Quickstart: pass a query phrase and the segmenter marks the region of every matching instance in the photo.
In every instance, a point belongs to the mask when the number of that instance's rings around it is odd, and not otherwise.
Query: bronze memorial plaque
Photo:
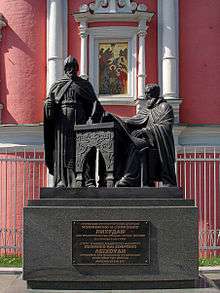
[[[75,221],[72,226],[73,230],[73,265],[84,265],[146,265],[150,263],[150,249],[149,245],[150,233],[150,223],[142,221]]]

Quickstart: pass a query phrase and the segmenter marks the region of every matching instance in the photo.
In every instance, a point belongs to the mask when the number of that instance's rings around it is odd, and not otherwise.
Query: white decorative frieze
[[[2,39],[2,29],[7,26],[7,22],[5,18],[1,12],[0,14],[0,42]]]
[[[136,2],[132,2],[129,0],[96,0],[95,3],[86,4],[82,4],[80,8],[80,12],[87,12],[89,11],[94,14],[99,14],[99,13],[103,14],[108,13],[112,14],[117,13],[133,13],[136,11],[145,12],[147,11],[147,7],[143,4],[139,4],[139,6]]]

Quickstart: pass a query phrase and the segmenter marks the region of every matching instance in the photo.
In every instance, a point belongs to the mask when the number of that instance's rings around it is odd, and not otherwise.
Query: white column
[[[158,21],[159,25],[159,47],[161,43],[161,45],[158,56],[159,56],[159,71],[161,72],[160,79],[161,77],[162,94],[168,101],[172,106],[174,111],[175,121],[177,124],[179,121],[179,108],[182,101],[179,97],[179,79],[178,60],[179,56],[178,51],[178,40],[179,36],[178,31],[178,12],[179,14],[178,0],[158,0],[159,17]],[[160,69],[161,58],[162,60],[162,65]]]
[[[169,98],[177,98],[177,43],[176,38],[177,34],[176,11],[176,0],[162,0],[162,20],[163,22],[162,41],[163,58],[162,67],[163,93],[163,96]]]
[[[144,18],[140,20],[138,30],[139,41],[138,60],[138,99],[142,100],[143,99],[145,98],[145,80],[146,76],[145,61],[145,39],[147,26],[146,25],[146,19]]]
[[[88,79],[87,68],[87,22],[85,21],[81,21],[80,24],[80,28],[81,46],[81,52],[80,69],[80,76],[84,79]]]
[[[68,8],[67,4],[67,0],[47,0],[47,92],[49,91],[50,87],[56,80],[60,79],[63,75],[63,62],[67,55],[67,12]],[[48,174],[48,186],[53,186],[53,176]]]
[[[145,49],[146,32],[148,27],[146,24],[146,17],[143,17],[139,22],[138,31],[138,35],[139,39],[138,44],[138,91],[137,89],[138,98],[136,104],[136,112],[139,112],[145,104],[146,100],[145,99],[145,86],[146,72],[145,63],[146,47]]]
[[[47,5],[48,3],[47,10],[47,87],[48,91],[53,82],[62,77],[63,73],[63,62],[67,54],[66,50],[67,46],[67,0],[47,0]]]

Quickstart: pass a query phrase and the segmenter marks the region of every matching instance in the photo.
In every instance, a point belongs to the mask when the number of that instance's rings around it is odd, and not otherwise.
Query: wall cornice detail
[[[105,13],[111,13],[109,14],[118,13],[133,13],[136,11],[146,12],[148,10],[147,9],[146,5],[142,4],[138,4],[134,1],[132,2],[129,0],[96,0],[95,3],[86,4],[82,4],[80,7],[80,12],[87,12],[89,11],[94,14]]]
[[[155,13],[147,11],[147,8],[145,4],[138,4],[129,0],[97,0],[93,3],[87,4],[82,4],[77,12],[74,13],[74,16],[77,22],[85,21],[89,22],[96,21],[104,21],[109,20],[114,21],[118,21],[123,19],[123,21],[139,21],[143,19],[147,22],[150,22],[154,14]]]

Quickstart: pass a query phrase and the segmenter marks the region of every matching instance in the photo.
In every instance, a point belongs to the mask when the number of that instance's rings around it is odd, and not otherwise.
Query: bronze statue
[[[117,187],[140,186],[141,174],[140,175],[141,153],[146,150],[150,154],[149,150],[153,149],[157,151],[159,164],[153,163],[151,167],[156,167],[157,175],[157,179],[163,182],[164,186],[176,186],[175,163],[175,151],[172,130],[174,119],[172,107],[160,96],[160,90],[159,86],[154,84],[146,86],[146,104],[138,114],[124,121],[115,115],[106,113],[97,99],[92,86],[89,82],[77,76],[77,73],[79,68],[77,60],[70,55],[65,61],[64,66],[65,75],[62,79],[54,83],[51,88],[45,103],[44,113],[45,117],[44,123],[45,155],[46,164],[50,174],[54,175],[54,187],[76,187],[75,174],[76,150],[76,143],[74,125],[79,124],[106,122],[115,121],[114,156],[115,163],[114,178]],[[95,156],[94,152],[89,152],[90,156],[85,160],[84,177],[84,186],[95,186],[94,175]],[[152,186],[155,184],[148,179],[147,185]],[[103,165],[100,170],[105,170]],[[102,127],[101,123],[98,127]]]
[[[157,150],[160,164],[157,167],[157,177],[166,187],[177,186],[175,171],[175,151],[172,130],[174,120],[174,116],[172,108],[160,95],[160,87],[156,84],[146,85],[145,95],[147,100],[144,108],[136,115],[128,119],[124,122],[118,117],[111,114],[105,115],[104,121],[115,121],[116,123],[118,142],[119,147],[117,148],[119,153],[118,157],[123,159],[118,164],[116,178],[121,177],[116,184],[117,187],[121,187],[140,186],[140,152],[145,148]],[[148,186],[153,186],[154,182],[148,182]]]
[[[45,152],[45,160],[50,174],[54,175],[54,187],[75,187],[75,150],[74,125],[79,124],[86,124],[89,120],[93,123],[99,122],[104,111],[96,96],[92,86],[89,82],[77,76],[77,74],[79,67],[77,60],[70,55],[64,62],[64,77],[56,82],[52,85],[48,96],[45,102],[44,113],[44,130]]]

